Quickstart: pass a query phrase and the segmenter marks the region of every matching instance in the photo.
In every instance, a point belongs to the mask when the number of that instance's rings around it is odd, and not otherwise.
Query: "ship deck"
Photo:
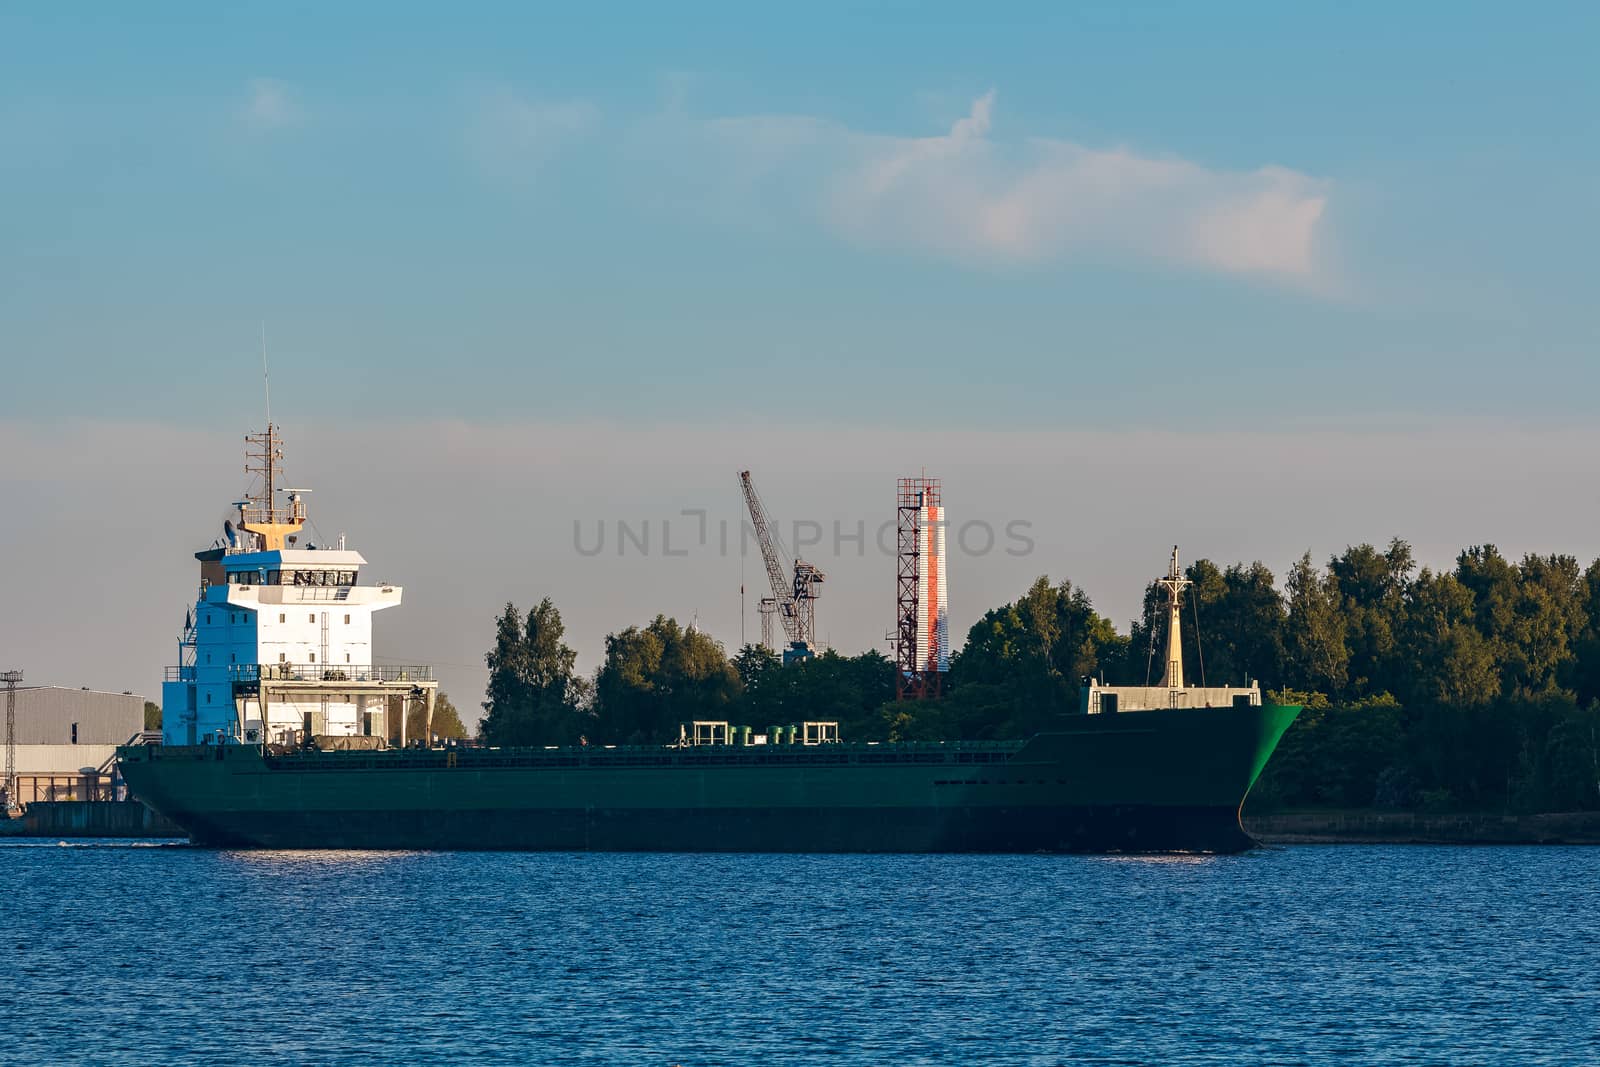
[[[122,757],[155,761],[261,758],[269,769],[299,772],[451,768],[468,769],[562,767],[618,768],[622,767],[793,766],[925,764],[980,764],[1007,761],[1026,746],[1026,740],[1004,741],[841,743],[814,745],[569,746],[528,748],[461,746],[353,751],[296,750],[264,753],[257,745],[191,746],[161,746],[125,751]]]

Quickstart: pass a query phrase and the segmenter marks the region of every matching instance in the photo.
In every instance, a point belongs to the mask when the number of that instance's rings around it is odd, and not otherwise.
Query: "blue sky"
[[[1174,540],[1191,556],[1264,560],[1280,574],[1297,556],[1405,535],[1434,566],[1468,543],[1593,556],[1600,509],[1574,460],[1600,444],[1588,425],[1600,381],[1593,250],[1600,245],[1600,17],[1594,4],[1110,4],[801,6],[7,5],[0,9],[0,485],[11,507],[0,550],[40,562],[10,579],[0,647],[61,683],[150,689],[193,581],[188,552],[207,543],[240,482],[237,436],[261,422],[258,329],[267,322],[275,415],[290,438],[290,479],[319,487],[313,513],[409,588],[390,637],[400,653],[455,663],[448,687],[474,697],[488,624],[504,599],[557,594],[588,670],[607,632],[666,610],[737,640],[737,561],[576,559],[571,523],[738,507],[732,471],[749,464],[779,518],[876,519],[892,477],[926,466],[945,477],[951,514],[1034,521],[1040,550],[1029,558],[956,561],[953,634],[1045,572],[1075,579],[1122,624]],[[819,624],[847,652],[882,641],[893,590],[880,561],[821,559],[833,571]],[[128,565],[117,605],[85,622],[72,606],[103,598],[98,572],[73,565],[110,538]],[[448,503],[402,531],[394,511],[433,492]],[[513,552],[438,555],[461,534]],[[1153,509],[1151,489],[1178,484],[1177,512]]]
[[[1596,185],[1600,100],[1590,54],[1600,23],[1590,6],[1542,5],[1514,16],[1499,5],[1105,5],[825,8],[752,16],[747,5],[576,9],[479,5],[465,15],[421,7],[100,9],[11,5],[0,18],[0,301],[13,381],[0,410],[34,417],[142,412],[161,421],[199,419],[209,396],[250,390],[257,323],[265,317],[280,374],[317,383],[299,392],[305,415],[334,412],[351,391],[381,386],[392,414],[502,419],[575,416],[698,421],[750,415],[845,423],[899,418],[893,396],[911,372],[930,384],[914,415],[973,427],[1149,420],[1199,425],[1241,404],[1263,414],[1581,416],[1596,384],[1591,256],[1600,232]],[[1314,222],[1262,218],[1265,268],[1228,267],[1240,249],[1188,256],[1176,235],[1240,200],[1280,194],[1318,211]],[[839,205],[914,140],[944,137],[984,107],[973,150],[924,161],[913,181]],[[1083,171],[1116,157],[1133,164],[1107,180],[1152,184],[1134,195],[1096,197]],[[964,231],[1018,197],[1017,248]],[[1062,148],[1087,155],[1087,167],[1051,167]],[[1224,243],[1254,223],[1220,213]],[[1263,190],[1261,168],[1280,168],[1291,180]],[[1507,394],[1508,377],[1543,383]]]

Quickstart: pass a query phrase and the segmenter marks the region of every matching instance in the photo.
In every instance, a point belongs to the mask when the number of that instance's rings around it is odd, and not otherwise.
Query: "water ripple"
[[[9,1054],[16,1062],[198,1064],[569,1063],[687,1065],[774,1063],[898,1064],[1568,1064],[1600,1061],[1600,952],[1589,932],[1600,903],[1593,850],[1555,848],[1293,848],[1225,858],[961,857],[216,852],[182,847],[4,841],[0,847],[10,999],[0,1003]]]

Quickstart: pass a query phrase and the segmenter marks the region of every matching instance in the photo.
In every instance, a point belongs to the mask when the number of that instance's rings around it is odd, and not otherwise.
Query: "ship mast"
[[[1167,626],[1166,667],[1163,685],[1171,690],[1184,688],[1184,678],[1180,623],[1182,592],[1193,583],[1180,572],[1178,558],[1178,546],[1175,545],[1172,552],[1168,575],[1157,582],[1166,593],[1168,622]]]
[[[277,500],[278,484],[282,479],[283,446],[275,426],[269,422],[264,432],[245,435],[248,447],[245,473],[261,475],[261,494],[248,496],[240,505],[240,528],[260,537],[262,551],[284,550],[286,537],[299,532],[306,519],[305,504],[298,493],[291,493],[285,506],[280,507]]]

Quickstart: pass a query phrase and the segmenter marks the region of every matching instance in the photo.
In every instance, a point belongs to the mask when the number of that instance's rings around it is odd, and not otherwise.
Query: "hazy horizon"
[[[893,557],[875,544],[877,529],[893,521],[894,477],[921,469],[892,462],[897,434],[820,433],[805,462],[787,452],[783,434],[710,427],[480,426],[441,422],[390,426],[300,426],[285,422],[287,478],[312,488],[308,539],[329,545],[341,534],[370,561],[363,578],[403,584],[404,604],[375,618],[379,654],[385,661],[435,663],[445,689],[466,713],[480,702],[494,620],[508,600],[524,610],[548,594],[561,610],[584,673],[598,666],[605,635],[664,613],[698,625],[736,651],[741,577],[748,589],[745,636],[755,642],[764,577],[753,544],[740,559],[737,531],[745,520],[735,472],[746,465],[792,546],[795,523],[821,540],[803,551],[828,574],[818,606],[818,636],[843,652],[882,649],[893,618]],[[1449,567],[1460,548],[1490,541],[1510,555],[1558,552],[1593,560],[1600,502],[1582,483],[1600,432],[1465,423],[1428,429],[1355,431],[954,434],[923,452],[929,474],[943,477],[951,531],[951,633],[957,643],[983,612],[1019,595],[1040,574],[1073,581],[1124,631],[1175,541],[1186,561],[1265,562],[1279,578],[1308,549],[1319,563],[1351,544],[1406,538],[1423,566]],[[124,425],[7,420],[0,427],[6,453],[31,456],[25,477],[9,476],[2,548],[12,564],[0,641],[30,681],[140,691],[154,698],[199,574],[192,553],[212,543],[243,488],[242,434]],[[1185,476],[1177,483],[1162,480],[1175,461]],[[617,522],[630,526],[619,555]]]

